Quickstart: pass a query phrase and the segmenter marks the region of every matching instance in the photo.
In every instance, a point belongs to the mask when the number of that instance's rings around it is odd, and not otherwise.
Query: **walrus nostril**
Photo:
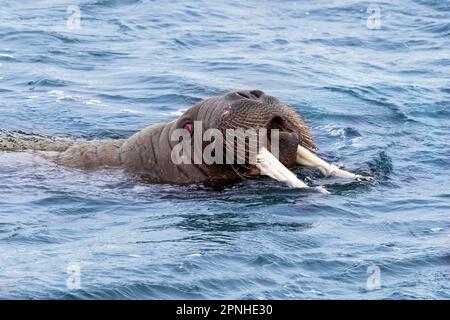
[[[249,95],[245,92],[239,91],[241,92],[236,92],[236,94],[242,97],[247,99],[251,99],[251,96]]]
[[[264,92],[260,90],[253,90],[249,92],[249,93],[257,98],[260,98],[263,94],[264,96]]]
[[[250,91],[241,91],[235,92],[235,94],[241,97],[248,99],[257,99],[264,95],[264,92],[263,92],[259,90],[252,90]]]

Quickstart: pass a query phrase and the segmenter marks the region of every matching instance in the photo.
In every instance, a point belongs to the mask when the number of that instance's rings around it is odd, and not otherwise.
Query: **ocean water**
[[[124,138],[153,123],[175,120],[188,106],[204,98],[238,89],[260,89],[286,102],[301,113],[310,126],[321,156],[353,171],[372,175],[376,179],[372,183],[324,179],[316,171],[295,169],[297,176],[327,186],[330,195],[291,189],[265,178],[220,188],[197,186],[149,185],[136,182],[118,170],[86,172],[54,166],[32,153],[0,152],[0,298],[13,299],[209,299],[450,299],[450,161],[450,2],[434,0],[367,1],[164,1],[130,0],[30,1],[3,1],[0,7],[0,129],[80,139]]]

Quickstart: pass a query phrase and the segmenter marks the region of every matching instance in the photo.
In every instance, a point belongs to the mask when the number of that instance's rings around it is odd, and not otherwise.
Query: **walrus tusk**
[[[320,158],[311,152],[307,149],[299,145],[298,145],[296,161],[297,164],[302,166],[318,168],[326,177],[333,176],[352,179],[369,180],[373,178],[355,174],[339,168],[334,164],[330,164]]]
[[[256,167],[259,169],[262,175],[266,175],[278,181],[286,183],[289,187],[296,188],[309,188],[309,186],[297,178],[294,173],[289,170],[271,153],[267,149],[262,147],[256,157],[257,161]],[[321,187],[316,187],[317,190],[323,193],[329,193],[325,188]]]

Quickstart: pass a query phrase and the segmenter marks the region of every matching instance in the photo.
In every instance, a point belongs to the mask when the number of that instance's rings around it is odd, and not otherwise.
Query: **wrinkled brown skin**
[[[259,174],[258,170],[253,166],[246,166],[237,168],[227,164],[174,164],[171,159],[171,150],[179,141],[170,141],[170,137],[175,129],[183,128],[186,123],[203,120],[203,132],[210,128],[217,128],[223,130],[230,128],[254,128],[281,129],[280,138],[280,150],[279,159],[287,168],[295,166],[296,151],[298,143],[312,150],[315,148],[310,135],[305,124],[298,114],[273,97],[269,96],[258,90],[235,92],[201,101],[190,108],[176,121],[165,124],[156,124],[143,129],[127,139],[119,140],[97,141],[74,145],[56,155],[46,154],[45,157],[59,164],[70,167],[94,170],[111,167],[123,167],[126,172],[144,181],[152,183],[168,183],[185,184],[220,181],[232,181]]]

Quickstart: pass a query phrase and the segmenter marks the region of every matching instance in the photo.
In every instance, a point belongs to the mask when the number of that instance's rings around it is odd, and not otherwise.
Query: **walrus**
[[[125,172],[144,182],[183,184],[230,182],[265,175],[282,182],[291,187],[308,188],[308,185],[299,179],[289,170],[296,166],[317,168],[326,176],[335,176],[353,179],[364,179],[365,177],[351,173],[325,161],[315,154],[317,149],[314,143],[309,129],[302,117],[291,108],[276,98],[266,94],[260,90],[243,90],[209,98],[195,104],[182,114],[180,118],[169,123],[154,124],[136,133],[127,139],[86,141],[80,141],[30,135],[24,133],[0,132],[0,150],[16,151],[35,150],[44,158],[63,166],[88,170],[96,170],[117,167],[123,168]],[[261,131],[264,142],[258,141],[254,155],[247,151],[241,152],[233,144],[231,149],[228,144],[218,145],[225,142],[229,130],[241,130]],[[215,137],[196,145],[187,138],[194,137],[199,132],[207,132],[214,129]],[[212,156],[221,161],[209,162],[192,158],[208,148],[213,149]],[[277,140],[279,148],[277,157],[272,151],[274,147],[273,132],[277,132]],[[241,162],[225,161],[225,154],[235,160],[241,154]],[[244,137],[241,141],[246,147],[249,143],[248,137]],[[180,146],[191,148],[190,152],[185,152]],[[220,147],[214,149],[210,146],[212,142]],[[174,154],[178,151],[178,159],[174,159]],[[251,154],[256,161],[249,161]],[[327,192],[322,187],[320,191]]]

